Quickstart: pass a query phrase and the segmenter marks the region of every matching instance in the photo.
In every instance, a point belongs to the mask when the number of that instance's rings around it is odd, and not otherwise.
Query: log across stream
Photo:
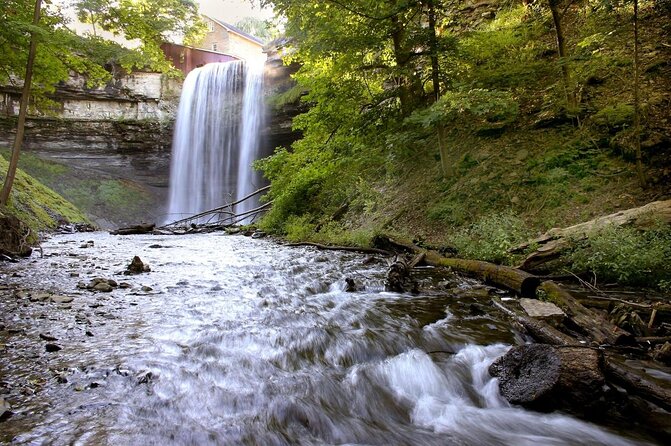
[[[42,245],[44,255],[1,266],[0,291],[0,396],[2,400],[1,442],[21,444],[319,444],[432,445],[643,444],[658,441],[634,426],[621,423],[598,426],[562,413],[542,413],[509,404],[499,393],[497,381],[488,373],[491,365],[514,345],[530,339],[488,302],[508,293],[442,269],[420,268],[412,273],[419,285],[417,294],[384,291],[387,262],[380,255],[318,250],[314,247],[284,247],[268,240],[218,234],[113,236],[99,233],[55,236]],[[135,254],[151,267],[149,272],[132,275],[123,274]],[[97,292],[86,286],[100,278],[108,285]]]

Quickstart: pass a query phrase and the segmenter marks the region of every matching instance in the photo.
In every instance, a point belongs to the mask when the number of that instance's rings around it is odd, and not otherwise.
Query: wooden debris
[[[556,259],[577,240],[585,240],[591,232],[611,226],[633,226],[641,228],[651,227],[660,222],[671,224],[671,200],[652,202],[644,206],[621,211],[572,226],[564,228],[554,228],[537,238],[521,245],[511,250],[512,253],[522,253],[531,246],[537,246],[536,250],[527,256],[519,268],[525,270],[532,270],[549,261]]]
[[[546,293],[548,299],[562,308],[575,324],[588,335],[598,344],[605,344],[618,345],[632,343],[634,340],[633,335],[618,327],[606,319],[603,315],[585,307],[567,291],[554,282],[550,281],[545,281],[538,288]]]
[[[524,297],[535,297],[536,289],[540,283],[540,279],[537,277],[524,271],[517,269],[481,261],[452,258],[443,258],[438,261],[438,265],[450,267],[458,271],[473,275],[487,282],[507,288],[514,291]]]
[[[113,235],[132,235],[145,234],[152,233],[156,225],[152,223],[150,224],[146,224],[142,223],[144,224],[136,225],[122,228],[109,232]]]
[[[490,366],[489,371],[492,376],[499,378],[499,388],[502,394],[509,402],[537,410],[548,411],[563,409],[582,412],[590,411],[603,394],[605,379],[600,367],[600,354],[597,350],[581,347],[557,347],[545,344],[529,344],[514,347]]]

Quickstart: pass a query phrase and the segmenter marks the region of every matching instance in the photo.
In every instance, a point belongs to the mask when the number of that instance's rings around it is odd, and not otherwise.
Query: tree
[[[271,40],[278,36],[278,31],[276,26],[270,20],[263,20],[253,17],[245,17],[236,23],[235,26],[240,29],[266,42]]]
[[[557,48],[562,75],[562,79],[565,93],[567,107],[569,111],[575,110],[577,103],[575,92],[572,82],[568,54],[566,44],[565,32],[563,24],[563,19],[566,12],[573,2],[573,0],[567,0],[567,4],[562,9],[561,0],[548,0],[549,7],[552,15],[555,31],[557,44]]]
[[[14,181],[24,134],[27,109],[31,86],[33,69],[38,40],[36,30],[30,31],[30,46],[28,56],[20,105],[19,117],[17,130],[13,144],[12,153],[8,169],[0,196],[0,206],[7,206],[9,195]],[[41,12],[41,0],[36,0],[35,2],[33,19],[32,23],[35,28],[39,25]]]
[[[57,8],[49,7],[41,8],[41,1],[21,0],[0,0],[0,53],[4,55],[0,60],[0,84],[22,86],[19,120],[9,168],[0,198],[0,204],[6,204],[9,198],[23,138],[24,126],[29,105],[46,105],[50,103],[48,94],[53,93],[57,84],[68,79],[73,72],[85,75],[89,86],[101,85],[112,78],[109,66],[117,64],[129,71],[135,68],[148,68],[160,71],[168,71],[172,68],[160,49],[161,44],[172,32],[179,32],[187,38],[202,30],[195,3],[191,0],[82,0],[75,5],[79,8],[85,8],[96,18],[92,19],[103,29],[124,35],[127,39],[138,39],[141,44],[140,49],[129,49],[96,36],[78,36],[67,28],[67,20]],[[39,40],[40,51],[35,51]]]

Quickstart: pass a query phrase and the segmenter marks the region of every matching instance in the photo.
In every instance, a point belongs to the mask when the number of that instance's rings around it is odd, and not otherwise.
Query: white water
[[[263,63],[237,62],[208,64],[189,73],[184,83],[176,120],[172,151],[168,213],[165,219],[166,223],[233,202],[259,188],[260,177],[253,170],[251,164],[258,156],[260,144],[259,132],[265,116],[262,97],[263,83]],[[257,207],[259,201],[249,200],[233,210],[237,213]]]

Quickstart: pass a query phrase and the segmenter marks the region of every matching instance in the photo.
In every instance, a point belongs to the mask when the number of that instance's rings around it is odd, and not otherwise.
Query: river
[[[385,261],[356,254],[284,247],[270,240],[216,234],[176,236],[113,236],[101,233],[53,236],[42,244],[43,252],[21,262],[1,265],[0,294],[0,395],[10,404],[14,415],[0,423],[0,442],[11,444],[96,445],[239,445],[310,445],[333,444],[391,445],[635,445],[643,442],[563,414],[541,414],[510,406],[499,396],[496,383],[487,373],[488,366],[521,338],[506,321],[482,309],[483,296],[498,292],[475,281],[426,269],[419,275],[425,291],[415,296],[384,292]],[[96,293],[76,287],[96,277],[111,278],[129,288],[116,288],[110,293]],[[152,272],[130,276],[120,275],[135,254],[151,266]],[[48,294],[74,297],[70,303],[53,303]],[[345,278],[353,278],[360,291],[345,292]],[[46,344],[56,344],[63,349],[49,353]]]

